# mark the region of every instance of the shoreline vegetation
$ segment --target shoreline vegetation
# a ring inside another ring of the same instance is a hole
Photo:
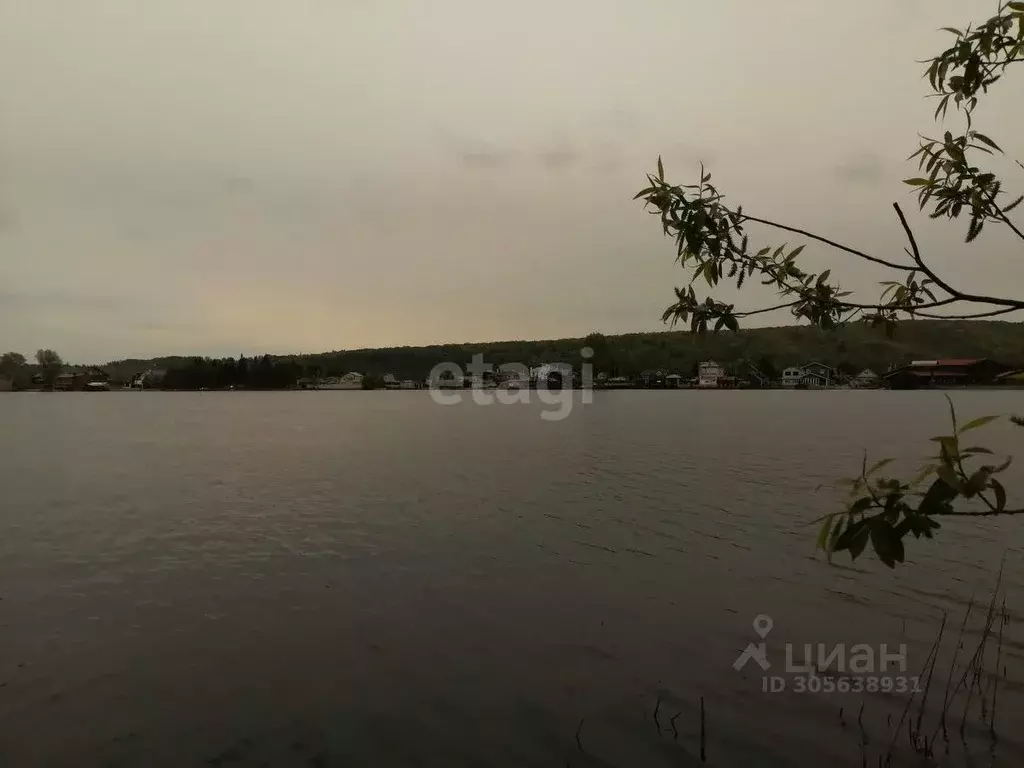
[[[475,385],[502,386],[508,381],[497,373],[500,365],[519,364],[536,371],[551,364],[571,367],[575,382],[564,381],[564,386],[580,386],[581,364],[590,363],[595,388],[789,388],[808,389],[880,386],[886,382],[857,381],[862,374],[875,372],[880,379],[920,361],[986,361],[993,366],[983,377],[940,375],[905,377],[892,388],[955,387],[986,385],[1020,386],[1019,380],[1007,376],[1024,368],[1024,324],[1010,322],[917,320],[903,323],[892,340],[863,325],[851,325],[827,332],[806,325],[748,329],[742,334],[694,334],[683,331],[655,332],[531,341],[510,341],[348,350],[321,353],[229,358],[171,357],[120,360],[93,366],[9,364],[0,373],[0,391],[112,389],[132,388],[178,390],[401,389],[472,386],[470,381],[429,382],[431,368],[446,361],[465,367],[476,354],[496,372]],[[362,380],[358,385],[319,387],[323,381],[351,378],[355,374]],[[817,372],[805,381],[793,380],[796,372],[814,368]],[[710,387],[702,366],[717,365]],[[589,359],[580,354],[585,347],[594,352]],[[563,385],[549,378],[549,385]]]

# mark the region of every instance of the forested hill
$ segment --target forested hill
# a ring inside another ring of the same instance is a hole
[[[907,321],[899,324],[894,339],[888,339],[883,331],[858,324],[828,333],[806,325],[752,329],[695,337],[686,331],[611,335],[592,334],[585,338],[531,341],[511,341],[349,350],[324,353],[275,356],[261,364],[287,365],[288,372],[317,372],[323,375],[338,375],[351,370],[378,376],[391,372],[400,378],[423,378],[438,362],[449,361],[465,366],[474,353],[482,353],[489,364],[519,362],[529,365],[547,362],[565,362],[576,366],[581,362],[580,349],[587,344],[595,349],[595,371],[632,376],[650,368],[691,372],[698,361],[711,359],[732,366],[750,363],[774,370],[815,360],[846,369],[871,368],[879,372],[914,359],[989,357],[1008,364],[1024,366],[1024,324],[993,321]],[[130,376],[148,368],[178,368],[198,364],[194,358],[177,357],[112,362],[103,367],[116,378]]]

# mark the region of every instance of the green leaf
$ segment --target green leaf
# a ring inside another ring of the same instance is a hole
[[[975,133],[973,138],[975,138],[983,143],[1001,153],[1002,151],[1000,147],[996,143],[986,136],[979,133]]]
[[[791,252],[790,253],[787,258],[790,262],[796,259],[804,249],[806,245],[800,245]]]
[[[929,179],[916,177],[912,178],[903,180],[903,183],[916,187],[929,185],[931,183]]]
[[[831,270],[827,269],[821,273],[817,279],[817,285],[823,285],[830,275],[830,271]]]
[[[985,425],[999,418],[996,414],[991,416],[979,417],[969,422],[958,430],[958,434],[962,434],[968,431]]]
[[[989,478],[990,486],[994,491],[996,498],[996,510],[1002,512],[1006,506],[1006,491],[1003,485],[997,480],[993,478]]]
[[[951,467],[945,464],[940,466],[936,469],[936,473],[941,480],[952,489],[958,492],[962,492],[962,484],[959,478]]]
[[[930,465],[925,468],[916,476],[909,483],[911,487],[915,487],[935,471],[935,467]]]
[[[850,509],[848,511],[851,516],[862,513],[873,505],[874,501],[870,495],[859,499],[851,505]]]
[[[661,156],[659,155],[657,163],[658,173],[658,177],[660,181],[664,181],[664,171],[663,162]]]
[[[1012,462],[1012,457],[1008,457],[1002,464],[997,467],[992,468],[992,473],[995,474],[1001,473],[1009,467]]]
[[[953,460],[959,457],[959,445],[957,436],[942,436],[931,438],[931,441],[939,442],[941,447],[941,458],[944,463],[948,464]]]
[[[855,534],[851,537],[849,548],[851,559],[856,560],[863,551],[870,537],[870,526],[865,524],[864,526],[857,530]],[[868,521],[861,521],[866,523]]]
[[[991,468],[986,467],[982,467],[971,476],[964,488],[964,496],[970,498],[986,488],[991,474]]]
[[[978,446],[977,446],[961,450],[960,455],[964,458],[974,455],[985,454],[991,455],[995,453],[990,449]]]
[[[824,521],[819,531],[816,544],[817,548],[827,551],[828,538],[830,533],[834,518],[834,516],[828,516]]]
[[[890,463],[895,460],[891,458],[887,458],[877,461],[868,471],[867,469],[866,475],[870,476]]]
[[[831,551],[836,552],[851,548],[854,541],[862,532],[865,542],[869,535],[868,524],[869,520],[858,520],[847,525],[844,531],[836,538]]]
[[[926,493],[920,504],[919,509],[920,513],[927,515],[936,514],[940,513],[946,509],[949,502],[957,496],[958,492],[949,486],[946,482],[941,479],[936,479]]]
[[[870,537],[876,553],[881,561],[890,568],[894,568],[896,562],[903,562],[905,553],[903,544],[901,539],[889,522],[876,518],[870,528]]]
[[[1019,12],[1024,12],[1024,2],[1009,2],[1008,7],[1012,10]]]
[[[846,518],[839,518],[833,527],[827,543],[827,554],[829,562],[831,562],[833,553],[846,523]]]

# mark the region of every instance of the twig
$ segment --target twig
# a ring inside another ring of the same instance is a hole
[[[950,688],[953,678],[959,653],[962,647],[962,642],[968,620],[974,604],[974,596],[972,595],[963,619],[951,661],[950,667],[943,698],[943,705],[940,722],[936,727],[935,733],[933,733],[932,741],[934,741],[940,727],[948,744],[948,733],[946,727],[946,717],[950,703]]]
[[[932,657],[930,666],[928,668],[925,687],[919,706],[918,716],[915,726],[915,732],[918,737],[921,732],[921,728],[924,712],[927,702],[934,673],[934,669],[938,658],[938,648],[948,618],[944,612],[939,632],[939,636],[936,642],[936,652]]]
[[[953,510],[945,511],[937,511],[932,513],[933,516],[952,516],[975,517],[984,517],[1000,515],[1013,515],[1024,514],[1024,509],[1015,509],[1011,510],[995,511],[991,510],[987,511],[971,512]]]
[[[1001,660],[1001,652],[1003,640],[1003,632],[1007,618],[1006,606],[1004,597],[1002,603],[995,672],[993,683],[992,704],[992,709],[990,721],[990,738],[994,744],[997,740],[997,736],[995,728],[997,700],[998,684]]]
[[[916,686],[911,688],[910,695],[902,712],[899,722],[893,731],[889,746],[885,756],[885,767],[891,766],[893,749],[895,748],[896,741],[902,729],[903,724],[912,705],[916,694]],[[932,662],[932,658],[937,652],[938,648],[944,629],[946,618],[943,614],[943,621],[939,632],[922,667],[922,672]]]
[[[743,214],[743,220],[755,222],[803,236],[826,244],[837,249],[851,254],[872,262],[894,269],[906,271],[913,271],[915,267],[895,263],[873,256],[810,232],[771,221]]]
[[[670,719],[670,723],[672,728],[674,741],[678,741],[678,731],[676,725],[676,721],[683,712],[679,712]]]
[[[706,762],[706,722],[704,700],[702,696],[700,699],[700,756],[702,762]]]
[[[990,199],[991,204],[997,213],[997,217],[1011,229],[1020,239],[1024,240],[1024,234],[1009,218],[1002,209],[995,201],[994,195]]]
[[[585,717],[581,719],[575,734],[575,740],[579,751],[584,752],[581,742],[581,733],[583,726],[585,722]]]
[[[978,319],[997,316],[1021,310],[1023,308],[1013,307],[1002,308],[1002,309],[976,313],[953,315],[939,315],[931,313],[913,311],[912,314],[921,317],[933,319],[951,320]]]
[[[1019,309],[1024,309],[1024,302],[1008,299],[966,293],[956,290],[943,280],[928,267],[923,260],[915,237],[899,204],[894,202],[893,206],[910,243],[913,259],[920,269],[948,294],[961,300],[976,303],[983,303]]]
[[[798,300],[781,304],[775,306],[767,307],[755,310],[745,311],[733,314],[734,317],[741,318],[787,308],[800,304],[802,300]]]
[[[985,651],[991,632],[996,601],[1000,589],[1004,563],[1001,562],[996,585],[993,591],[980,640],[970,663],[957,687],[966,682],[969,672],[974,671],[976,679],[978,673],[979,665],[983,660]],[[976,680],[967,686],[967,697],[964,707],[959,732],[963,741],[966,724],[966,720],[969,712],[971,700]]]

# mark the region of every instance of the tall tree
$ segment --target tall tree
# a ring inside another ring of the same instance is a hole
[[[63,366],[63,362],[59,354],[51,349],[38,349],[35,355],[35,359],[40,369],[44,385],[52,385]]]
[[[0,375],[12,378],[27,362],[25,356],[16,352],[7,352],[0,356]]]

